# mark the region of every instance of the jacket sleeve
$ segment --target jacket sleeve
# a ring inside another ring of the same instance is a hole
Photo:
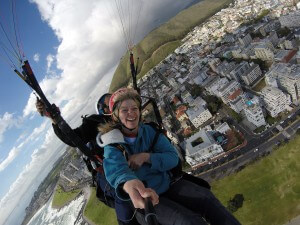
[[[178,164],[179,160],[179,158],[176,150],[174,147],[166,137],[162,134],[160,134],[156,144],[155,145],[152,152],[151,153],[150,157],[151,163],[152,164],[151,168],[160,171],[167,171],[173,168]]]
[[[70,139],[69,137],[64,134],[58,126],[59,125],[53,124],[52,125],[52,126],[54,130],[54,132],[58,138],[66,144],[73,147],[76,147]],[[80,132],[79,128],[77,128],[73,130],[80,138],[81,136],[80,137]]]
[[[78,127],[74,129],[73,130],[78,137],[85,143],[87,143],[91,141],[95,141],[96,136],[98,132],[97,128],[98,124],[98,123],[102,122],[98,119],[99,120],[94,119],[100,117],[97,115],[92,115],[82,120],[82,124]],[[62,132],[58,126],[59,125],[52,124],[54,131],[57,137],[66,144],[72,146],[72,147],[76,147],[73,143],[71,139]]]
[[[127,162],[121,151],[115,147],[114,146],[106,145],[104,148],[104,159],[103,163],[105,175],[107,180],[112,187],[116,189],[116,193],[119,198],[125,200],[126,200],[124,196],[124,192],[122,188],[124,183],[129,180],[138,179],[136,175],[134,173],[129,167]]]

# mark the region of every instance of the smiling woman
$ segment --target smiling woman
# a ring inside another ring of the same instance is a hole
[[[97,137],[97,143],[104,148],[104,158],[103,163],[106,179],[113,188],[117,198],[124,202],[128,202],[130,200],[135,208],[146,209],[145,199],[150,199],[152,203],[155,207],[158,223],[163,224],[181,224],[192,225],[207,224],[203,218],[213,225],[238,225],[240,224],[220,203],[208,189],[181,177],[177,177],[170,171],[178,165],[179,159],[176,149],[162,133],[156,131],[152,126],[141,122],[141,102],[139,94],[134,89],[122,88],[115,92],[111,97],[109,106],[112,113],[112,121],[104,125],[102,123],[99,127],[100,132]],[[139,224],[145,224],[143,219],[137,217]]]

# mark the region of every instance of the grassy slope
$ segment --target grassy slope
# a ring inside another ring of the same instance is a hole
[[[54,196],[53,200],[52,201],[52,207],[56,208],[60,208],[64,206],[66,204],[74,199],[81,191],[81,189],[79,189],[69,192],[64,192],[60,186],[57,186]]]
[[[150,69],[158,63],[164,58],[159,59],[152,53],[169,42],[179,41],[192,29],[214,14],[226,5],[232,2],[232,0],[205,0],[183,11],[178,14],[173,18],[158,28],[149,33],[134,49],[134,55],[139,56],[140,60],[139,66],[141,65],[138,72],[142,71],[139,77],[141,77]],[[128,54],[126,54],[121,60],[117,68],[111,83],[110,90],[111,92],[122,86],[126,85],[130,77],[130,69],[129,65]],[[165,51],[164,55],[168,56],[167,55],[174,51],[175,48],[169,48],[168,52],[164,50]],[[148,62],[144,65],[145,60]],[[177,47],[180,44],[177,42]],[[156,64],[152,63],[155,62]]]
[[[299,151],[300,141],[300,135],[297,138],[291,141],[274,152],[269,156],[247,167],[237,174],[232,175],[212,184],[213,191],[226,207],[228,201],[236,194],[243,194],[245,200],[242,208],[239,209],[234,215],[240,220],[243,225],[281,225],[300,214],[300,162],[300,155]]]
[[[115,214],[114,209],[109,208],[97,199],[96,194],[95,188],[90,189],[92,192],[89,200],[85,208],[84,212],[84,216],[95,225],[117,225],[116,215]]]

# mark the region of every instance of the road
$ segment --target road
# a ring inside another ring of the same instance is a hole
[[[201,167],[194,171],[194,174],[210,182],[215,179],[219,179],[241,169],[248,163],[255,160],[260,157],[268,155],[278,143],[286,142],[290,137],[294,136],[297,130],[300,125],[300,120],[296,120],[297,116],[300,112],[300,108],[294,112],[290,118],[286,118],[283,122],[276,124],[261,134],[254,134],[246,129],[242,125],[230,120],[228,121],[239,130],[243,132],[244,136],[247,140],[247,145],[236,151],[229,153],[227,156],[215,161],[211,164],[207,164]],[[280,131],[274,126],[280,125],[283,129]]]

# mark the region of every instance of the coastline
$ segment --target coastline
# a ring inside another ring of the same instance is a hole
[[[83,194],[83,190],[81,188],[81,190],[77,195],[65,202],[61,205],[59,206],[53,205],[53,198],[51,203],[51,208],[59,210],[70,204],[71,201],[72,203],[72,201],[77,199],[78,198]],[[53,191],[53,197],[54,197],[56,191],[59,184],[58,183],[55,187],[55,189]]]

